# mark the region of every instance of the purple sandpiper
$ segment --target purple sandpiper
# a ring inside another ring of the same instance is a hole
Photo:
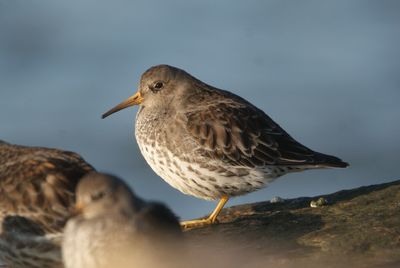
[[[181,241],[182,235],[178,219],[167,207],[160,203],[146,201],[136,196],[122,180],[114,176],[102,173],[93,172],[85,176],[78,184],[76,191],[76,216],[69,220],[65,228],[62,249],[65,268],[99,268],[118,267],[122,268],[129,267],[153,267],[152,263],[161,263],[164,268],[169,258],[168,251],[173,249]]]
[[[242,98],[228,91],[208,85],[181,69],[166,65],[159,65],[150,68],[142,75],[137,93],[105,113],[102,118],[129,106],[140,105],[136,118],[135,134],[138,145],[146,161],[157,174],[173,187],[186,194],[209,200],[220,200],[215,210],[205,219],[182,222],[183,227],[189,228],[214,223],[221,210],[230,197],[241,195],[260,189],[284,174],[306,170],[333,167],[341,168],[349,166],[339,158],[311,150],[298,142],[261,110]]]

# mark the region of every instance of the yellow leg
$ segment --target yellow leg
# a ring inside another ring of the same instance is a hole
[[[225,196],[223,196],[218,203],[215,209],[214,210],[207,218],[203,219],[199,219],[187,221],[184,221],[180,223],[183,229],[189,229],[199,227],[201,227],[212,224],[216,222],[217,217],[226,203],[229,199],[229,197]]]

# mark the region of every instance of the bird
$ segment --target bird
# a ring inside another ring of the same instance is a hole
[[[136,115],[135,136],[140,150],[146,161],[155,172],[171,186],[186,194],[208,200],[219,200],[213,212],[205,218],[182,222],[183,228],[194,228],[216,223],[217,217],[229,198],[250,193],[266,186],[277,178],[288,173],[321,168],[347,168],[347,163],[336,157],[314,151],[298,142],[264,112],[243,98],[231,92],[214,87],[203,82],[182,69],[167,65],[158,65],[150,68],[143,73],[136,93],[102,115],[102,119],[129,106],[140,105]]]
[[[76,191],[77,200],[75,214],[66,224],[62,246],[63,259],[66,268],[147,267],[154,267],[148,263],[159,261],[162,263],[162,267],[166,267],[166,252],[178,245],[182,238],[181,228],[178,220],[171,210],[161,203],[145,201],[133,193],[126,183],[117,177],[109,174],[93,172],[85,176],[78,184]]]
[[[61,247],[62,235],[64,226],[73,211],[75,200],[75,188],[79,180],[86,174],[95,169],[76,153],[52,148],[32,147],[11,144],[0,140],[0,259],[10,267],[23,268],[49,268],[62,267]]]

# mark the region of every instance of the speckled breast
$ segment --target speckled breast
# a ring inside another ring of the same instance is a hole
[[[136,120],[135,135],[142,154],[147,162],[156,173],[164,180],[173,187],[186,194],[209,200],[219,199],[223,196],[236,196],[251,192],[261,188],[279,176],[273,167],[252,168],[241,166],[228,166],[221,161],[211,159],[207,159],[195,153],[197,149],[186,146],[184,150],[170,150],[171,146],[180,146],[179,142],[171,145],[171,143],[177,142],[172,139],[168,140],[168,131],[170,128],[165,123],[154,117],[138,115]],[[191,142],[187,138],[182,138],[181,142],[186,144]],[[174,132],[181,131],[178,129],[174,129]]]

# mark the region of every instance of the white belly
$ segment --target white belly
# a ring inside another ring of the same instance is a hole
[[[86,228],[78,225],[73,218],[73,220],[68,221],[64,231],[64,240],[62,245],[62,249],[63,261],[66,268],[93,268],[98,267],[98,263],[95,257],[92,253],[92,247],[91,242],[93,237],[91,232]]]
[[[141,152],[147,162],[156,173],[171,186],[186,194],[200,198],[210,200],[220,199],[223,196],[236,196],[251,192],[261,188],[265,186],[279,176],[273,169],[263,168],[256,169],[252,168],[234,166],[227,168],[228,172],[224,172],[213,170],[203,167],[199,164],[183,160],[175,155],[164,147],[160,147],[156,142],[154,146],[148,145],[138,141]],[[207,165],[217,166],[223,164],[213,161],[209,161]],[[236,176],[231,174],[239,174]]]

